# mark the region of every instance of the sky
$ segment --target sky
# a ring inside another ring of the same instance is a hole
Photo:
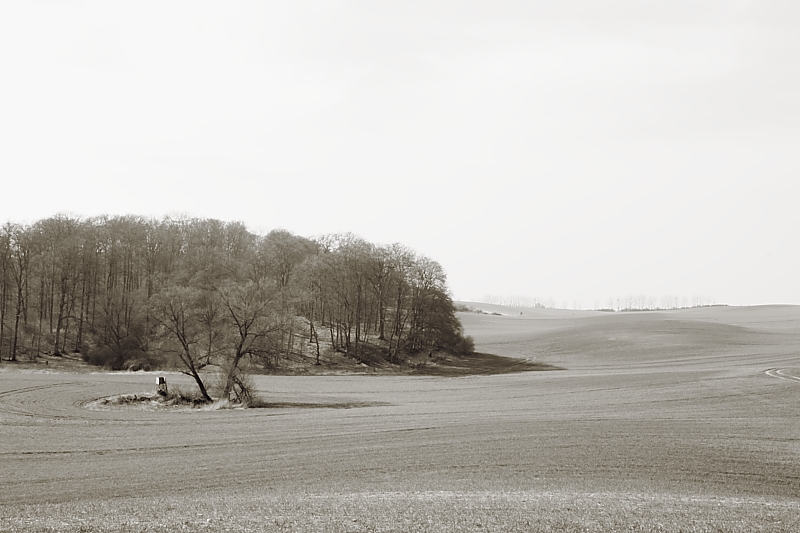
[[[0,0],[0,221],[31,222],[62,212],[79,216],[130,214],[159,217],[172,213],[243,222],[255,233],[281,228],[306,237],[349,231],[375,243],[400,242],[441,263],[456,300],[521,297],[587,309],[632,295],[732,304],[800,303],[800,3],[793,1],[703,0],[415,1],[109,1]]]

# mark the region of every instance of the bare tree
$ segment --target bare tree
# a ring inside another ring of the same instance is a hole
[[[11,282],[11,269],[12,253],[11,246],[12,226],[7,223],[0,234],[0,330],[0,364],[3,360],[4,348],[6,309],[6,304],[9,294]]]
[[[260,283],[251,281],[243,283],[227,282],[216,290],[221,303],[223,317],[221,321],[224,329],[223,337],[225,344],[221,354],[222,360],[220,365],[224,374],[221,398],[229,400],[232,392],[247,395],[246,384],[242,377],[242,360],[246,357],[261,357],[269,351],[268,340],[270,334],[279,329],[276,318],[275,286],[265,281]],[[239,390],[233,391],[236,386]]]
[[[182,366],[181,372],[192,377],[195,381],[203,398],[208,401],[212,400],[200,373],[205,368],[212,363],[212,358],[215,354],[214,341],[216,334],[217,320],[214,304],[208,301],[211,297],[194,288],[176,286],[168,288],[151,298],[149,304],[151,315],[157,324],[161,326],[161,331],[164,342],[161,347],[165,350],[176,355]]]
[[[16,293],[16,299],[13,334],[9,359],[16,362],[19,344],[19,334],[21,321],[27,323],[28,301],[31,259],[34,253],[33,244],[30,233],[27,228],[14,224],[6,224],[5,231],[10,247],[10,260],[8,261],[9,269]]]

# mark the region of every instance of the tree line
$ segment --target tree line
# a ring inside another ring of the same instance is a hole
[[[700,296],[691,297],[672,295],[659,297],[643,294],[628,295],[623,298],[608,298],[605,307],[602,307],[599,300],[594,300],[594,306],[588,309],[603,311],[636,311],[681,309],[722,305],[717,303],[716,299]],[[480,302],[484,303],[527,308],[558,309],[565,309],[579,310],[583,309],[582,303],[576,300],[570,305],[566,299],[559,305],[554,298],[543,299],[534,297],[518,296],[505,296],[492,294],[484,297]]]
[[[246,393],[244,363],[273,368],[289,353],[311,353],[317,364],[326,348],[367,363],[378,359],[398,363],[406,353],[437,349],[462,354],[472,352],[472,339],[463,336],[441,265],[400,244],[376,245],[352,234],[333,234],[311,239],[278,229],[261,236],[250,232],[242,223],[187,217],[155,219],[134,216],[82,218],[59,215],[27,225],[9,222],[0,229],[0,360],[34,359],[41,354],[81,353],[86,361],[113,369],[174,366],[194,378],[204,398],[211,399],[200,372],[211,366],[221,369],[220,397]]]

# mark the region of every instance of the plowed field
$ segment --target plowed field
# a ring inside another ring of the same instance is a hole
[[[712,308],[655,313],[608,313],[495,309],[506,316],[460,314],[466,333],[474,336],[479,351],[558,366],[563,370],[486,375],[487,358],[476,363],[481,372],[471,376],[259,376],[254,379],[270,408],[216,411],[142,408],[89,409],[92,400],[113,395],[153,392],[156,373],[81,373],[14,370],[11,364],[0,363],[0,531],[800,531],[800,380],[800,320],[800,307],[768,306],[751,308]],[[190,388],[191,383],[179,374],[166,374],[170,384]]]

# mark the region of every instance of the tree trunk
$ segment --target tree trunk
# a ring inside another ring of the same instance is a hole
[[[81,298],[77,335],[76,333],[75,351],[76,353],[80,351],[81,346],[82,342],[82,338],[84,318],[84,310],[86,299],[86,287],[87,287],[85,274],[82,280]]]
[[[17,304],[13,337],[13,342],[11,352],[11,361],[17,361],[18,334],[19,330],[19,325],[22,312],[22,303],[21,301],[22,297],[21,290],[18,296],[19,298]]]
[[[386,340],[385,335],[386,310],[382,302],[379,302],[378,307],[379,332],[378,339],[382,341]]]
[[[67,351],[66,347],[69,328],[69,321],[68,318],[65,322],[64,331],[62,339],[61,353],[63,354],[67,353]]]
[[[313,321],[310,321],[310,331],[311,335],[314,339],[316,347],[316,365],[320,365],[320,349],[319,340],[316,329],[314,328]]]
[[[59,303],[58,310],[58,314],[56,322],[55,335],[54,350],[53,355],[57,356],[61,355],[59,347],[60,341],[60,335],[63,323],[64,309],[65,302],[64,301],[65,297],[62,292]]]
[[[198,372],[194,369],[192,369],[192,376],[195,380],[197,385],[204,400],[209,402],[213,401],[208,393],[206,388]]]
[[[221,395],[221,399],[230,400],[230,395],[233,389],[235,374],[238,367],[239,362],[244,355],[237,350],[237,354],[236,354],[228,371],[226,378],[225,385]]]
[[[5,333],[5,320],[6,298],[7,284],[4,270],[3,274],[2,289],[0,292],[0,363],[2,362],[3,352],[3,341]]]

